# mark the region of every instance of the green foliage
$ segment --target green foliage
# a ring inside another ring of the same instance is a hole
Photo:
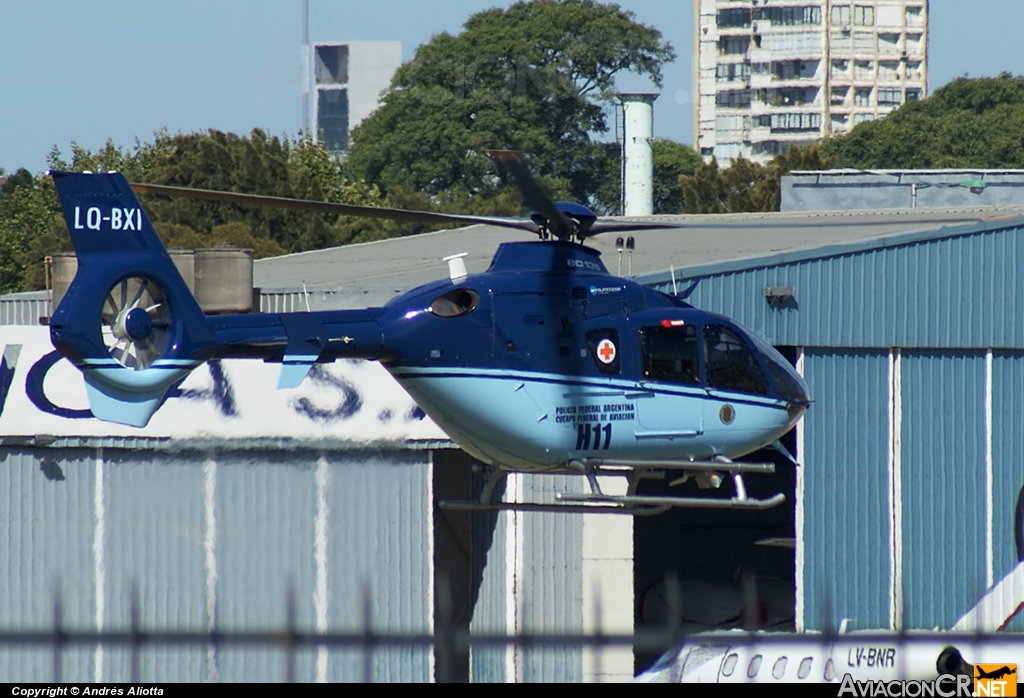
[[[683,192],[679,177],[693,175],[702,164],[701,156],[689,146],[665,138],[654,138],[653,143],[653,201],[655,214],[675,214],[685,212]],[[619,144],[603,144],[603,151],[596,165],[601,168],[595,178],[600,184],[591,203],[598,215],[621,215],[621,185],[622,171],[621,150]]]
[[[656,138],[653,143],[654,171],[654,213],[659,214],[675,214],[685,212],[685,207],[681,178],[694,175],[703,163],[700,154],[690,147],[667,139]]]
[[[889,168],[897,169],[968,168],[1024,168],[1024,78],[1005,73],[995,78],[957,79],[939,89],[927,100],[905,104],[883,119],[859,124],[851,132],[828,139],[822,146],[823,154],[834,161],[836,166],[863,169]]]
[[[24,287],[24,278],[34,251],[39,249],[42,241],[60,240],[62,228],[64,237],[70,243],[60,215],[60,210],[52,180],[34,177],[25,170],[19,170],[6,184],[16,183],[12,187],[5,186],[0,193],[0,292],[10,292],[20,290]],[[39,255],[36,273],[39,279],[43,280],[42,258],[53,249]]]
[[[209,234],[203,235],[184,225],[169,223],[155,223],[154,226],[164,245],[168,248],[199,249],[213,247],[220,245],[230,245],[244,249],[253,249],[255,258],[271,257],[286,254],[282,247],[272,239],[255,237],[250,227],[244,223],[233,222],[214,227]]]
[[[535,172],[563,185],[569,198],[585,202],[593,200],[608,169],[605,147],[591,141],[591,134],[607,132],[604,108],[610,101],[616,74],[628,70],[661,82],[661,64],[675,57],[656,29],[633,22],[633,14],[592,0],[536,0],[484,11],[471,17],[457,37],[443,32],[418,49],[415,58],[397,71],[380,107],[353,132],[346,169],[353,177],[378,183],[389,192],[396,186],[451,200],[497,197],[506,185],[482,150],[496,148],[516,149],[532,156]]]
[[[827,169],[832,164],[821,152],[816,143],[805,148],[791,147],[787,153],[778,155],[765,167],[742,158],[735,159],[729,168],[721,170],[716,160],[701,165],[692,176],[679,176],[687,213],[726,213],[779,211],[780,178],[791,171]]]
[[[153,141],[124,150],[111,142],[95,153],[73,143],[69,162],[55,146],[48,156],[50,169],[76,171],[121,171],[130,181],[329,201],[375,207],[385,203],[379,190],[362,182],[350,183],[343,177],[339,163],[323,148],[307,138],[292,142],[254,130],[248,138],[216,131],[171,136],[165,132],[156,133]],[[143,194],[141,198],[151,220],[168,245],[195,248],[227,243],[253,249],[257,258],[389,236],[403,232],[361,219],[252,207]],[[51,179],[19,169],[0,189],[0,292],[44,287],[45,279],[42,261],[46,255],[72,249]]]

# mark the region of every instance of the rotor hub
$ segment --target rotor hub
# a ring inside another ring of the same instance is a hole
[[[147,311],[139,307],[130,309],[124,316],[123,323],[125,334],[133,340],[138,341],[145,339],[151,334],[153,327],[153,323]]]

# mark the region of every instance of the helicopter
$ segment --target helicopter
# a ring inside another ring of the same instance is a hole
[[[761,499],[747,495],[743,474],[774,472],[774,463],[739,463],[734,459],[775,443],[797,423],[811,402],[805,381],[775,348],[736,322],[608,272],[598,251],[584,244],[590,235],[667,227],[659,223],[600,219],[582,204],[551,201],[533,179],[521,153],[489,150],[488,154],[510,173],[531,212],[529,219],[468,216],[368,207],[145,184],[130,184],[121,173],[51,172],[79,263],[77,274],[49,323],[52,345],[83,373],[91,410],[100,419],[143,428],[171,388],[204,362],[216,359],[258,359],[281,364],[278,389],[297,388],[314,365],[341,359],[378,360],[448,436],[487,470],[487,481],[478,500],[441,502],[441,506],[458,509],[607,512],[649,516],[676,507],[763,509],[783,503],[784,493]],[[185,285],[139,202],[135,192],[432,223],[488,224],[535,233],[539,240],[501,243],[486,273],[468,275],[461,255],[447,258],[450,277],[420,286],[376,308],[311,312],[205,315]],[[498,493],[506,473],[514,471],[580,474],[586,478],[590,492],[558,494],[554,503],[502,502]],[[694,480],[700,490],[717,489],[731,475],[733,496],[648,496],[636,494],[642,480],[672,477],[671,486]],[[605,495],[597,477],[613,475],[627,478],[626,495]]]

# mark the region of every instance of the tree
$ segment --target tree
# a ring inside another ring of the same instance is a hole
[[[49,240],[59,236],[60,220],[60,209],[51,179],[33,176],[22,168],[9,179],[0,194],[0,293],[22,290],[25,286],[24,279],[29,263],[30,251],[38,245],[40,240]],[[46,252],[38,258],[38,276],[42,280],[42,259]]]
[[[834,160],[836,166],[864,169],[882,168],[905,169],[960,168],[1024,168],[1024,77],[1004,73],[996,78],[957,79],[940,88],[929,99],[905,104],[883,119],[862,123],[848,133],[828,139],[822,146],[823,155]]]
[[[715,159],[703,164],[690,176],[682,175],[679,179],[683,193],[686,213],[778,212],[780,204],[781,177],[794,170],[812,170],[827,169],[832,163],[822,155],[817,143],[803,148],[793,146],[784,154],[780,154],[764,167],[743,158],[736,158],[728,169],[720,169]]]
[[[49,169],[76,171],[120,171],[131,181],[221,190],[372,206],[385,203],[379,190],[362,182],[351,183],[344,179],[339,163],[321,146],[307,138],[296,141],[269,137],[257,128],[247,137],[216,131],[171,136],[165,132],[156,133],[153,142],[136,144],[129,150],[109,142],[95,153],[73,143],[69,162],[55,146],[49,156]],[[193,248],[225,243],[254,249],[257,258],[407,233],[397,224],[319,214],[147,195],[141,198],[152,221],[166,244]],[[72,249],[51,178],[19,170],[0,189],[0,292],[43,287],[45,280],[42,261],[47,255]]]
[[[653,205],[655,214],[676,214],[684,212],[685,207],[680,177],[693,175],[702,164],[701,156],[691,147],[668,139],[656,138],[652,142],[653,156]],[[595,176],[599,184],[591,202],[595,211],[602,215],[621,215],[622,179],[621,145],[615,143],[603,144],[603,153],[597,164],[603,170]]]
[[[681,178],[693,175],[702,164],[702,157],[692,148],[668,139],[656,138],[653,144],[654,170],[654,213],[659,214],[675,214],[685,212],[685,207]]]
[[[346,170],[352,178],[377,183],[388,192],[395,186],[426,193],[435,199],[493,198],[506,186],[482,151],[496,147],[518,150],[530,155],[543,184],[556,196],[590,202],[608,170],[604,145],[593,142],[590,135],[607,132],[604,107],[610,104],[615,78],[623,70],[645,75],[660,85],[662,64],[675,56],[656,29],[634,22],[632,13],[590,0],[536,0],[484,11],[469,18],[461,35],[439,34],[418,49],[414,58],[397,71],[379,109],[352,132]]]

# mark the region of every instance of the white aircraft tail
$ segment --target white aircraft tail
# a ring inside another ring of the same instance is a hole
[[[961,617],[950,630],[954,632],[975,632],[984,633],[1001,631],[1024,605],[1024,562],[1021,562],[1008,574],[985,593],[974,607]]]

